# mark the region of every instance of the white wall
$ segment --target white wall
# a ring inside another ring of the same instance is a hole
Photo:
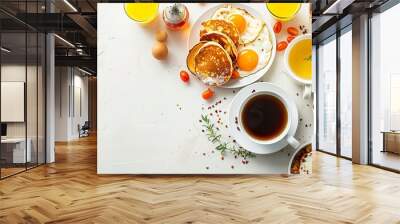
[[[56,125],[55,130],[55,141],[67,141],[79,138],[78,128],[78,124],[83,125],[84,122],[88,120],[88,78],[83,73],[76,69],[71,67],[56,67],[55,96],[55,121]]]

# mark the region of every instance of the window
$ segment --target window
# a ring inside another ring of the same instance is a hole
[[[400,19],[400,5],[397,5],[379,14],[374,14],[371,20],[371,70],[370,85],[371,89],[370,106],[370,137],[372,142],[370,154],[370,159],[373,164],[397,170],[400,170],[400,102],[399,98],[400,94],[400,67],[398,57],[398,52],[400,52],[400,45],[396,44],[398,41],[398,31],[392,27],[397,27],[397,24]]]
[[[330,38],[324,43],[320,44],[318,50],[318,137],[318,149],[324,151],[337,154],[336,153],[336,105],[336,38],[335,36]]]
[[[340,102],[340,155],[345,157],[352,158],[352,37],[351,26],[350,26],[343,31],[340,37]]]

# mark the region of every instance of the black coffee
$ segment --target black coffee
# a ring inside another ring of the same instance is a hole
[[[260,140],[270,140],[275,138],[281,134],[285,130],[288,120],[288,113],[285,106],[281,100],[274,96],[263,94],[254,97],[247,102],[244,106],[241,117],[244,128],[247,133],[254,138]]]

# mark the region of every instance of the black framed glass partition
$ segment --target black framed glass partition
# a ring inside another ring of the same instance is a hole
[[[352,49],[352,29],[351,24],[338,31],[333,35],[317,44],[317,111],[318,115],[317,138],[317,150],[349,159],[352,157]]]
[[[1,49],[0,64],[0,91],[1,95],[0,100],[1,141],[0,148],[0,178],[2,179],[15,174],[45,163],[45,98],[46,87],[45,80],[45,68],[46,52],[45,47],[46,43],[45,34],[22,22],[18,17],[26,14],[26,12],[33,13],[42,12],[44,1],[1,1],[0,6],[0,45]],[[6,9],[12,8],[18,10],[10,13]]]

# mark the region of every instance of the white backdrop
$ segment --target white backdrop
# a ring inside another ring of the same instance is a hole
[[[160,27],[164,27],[160,18],[150,25],[142,26],[129,19],[124,13],[123,4],[98,4],[98,174],[246,174],[268,174],[287,173],[289,162],[294,150],[288,147],[274,154],[254,157],[250,159],[248,164],[242,164],[241,160],[229,154],[222,159],[202,131],[199,121],[201,114],[206,113],[208,105],[222,99],[219,109],[226,112],[234,94],[232,90],[216,89],[216,96],[213,102],[205,102],[200,96],[205,87],[200,81],[191,76],[190,84],[186,85],[179,79],[179,70],[186,70],[187,40],[189,30],[177,32],[168,31],[169,58],[164,61],[156,61],[151,54],[151,49],[154,43],[154,34]],[[278,54],[270,70],[261,80],[272,82],[282,87],[294,99],[299,110],[300,121],[296,136],[302,143],[311,141],[313,132],[313,104],[311,99],[303,100],[301,96],[302,88],[284,74],[283,52]],[[303,4],[302,10],[290,24],[296,25],[303,24],[311,32],[311,19],[309,15],[309,4]],[[193,24],[200,14],[216,4],[194,3],[187,4],[190,14],[190,23]],[[249,4],[263,14],[267,13],[264,3]],[[229,135],[227,129],[221,128],[222,133],[227,140]],[[282,32],[276,39],[283,39],[287,35]],[[274,20],[269,16],[268,21],[273,25]],[[165,4],[160,4],[160,11],[164,8]],[[223,123],[228,116],[222,116]]]

